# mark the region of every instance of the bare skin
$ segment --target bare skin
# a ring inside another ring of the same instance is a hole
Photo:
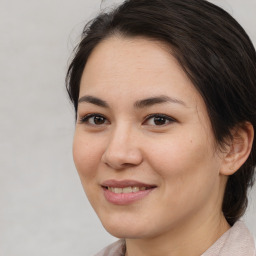
[[[225,150],[219,150],[214,137],[204,101],[195,88],[166,46],[160,43],[141,38],[130,39],[118,37],[112,37],[99,44],[94,50],[85,67],[81,81],[78,110],[78,119],[74,139],[73,156],[82,184],[89,200],[106,230],[114,236],[126,239],[127,256],[156,256],[160,255],[185,256],[198,256],[208,249],[218,238],[230,228],[222,213],[221,208],[226,182],[229,175],[236,171],[247,158],[253,136],[252,128],[240,131],[245,143],[236,148],[234,144]],[[151,192],[141,199],[128,203],[118,204],[111,202],[106,198],[105,193],[112,195],[102,184],[109,180],[121,181],[128,180],[154,185]]]

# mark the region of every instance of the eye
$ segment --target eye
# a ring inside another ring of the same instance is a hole
[[[147,116],[144,122],[143,123],[144,125],[157,126],[163,126],[176,121],[175,119],[169,116],[162,114],[153,114],[148,116]]]
[[[86,123],[90,125],[99,126],[106,124],[108,124],[109,123],[107,119],[103,116],[99,114],[89,114],[81,118],[80,119],[80,123]]]

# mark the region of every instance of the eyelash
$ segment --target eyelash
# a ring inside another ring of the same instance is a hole
[[[101,126],[106,124],[107,118],[104,116],[100,114],[96,113],[92,113],[84,116],[79,119],[79,122],[83,124],[83,123],[94,126]],[[146,117],[144,120],[142,124],[144,124],[150,120],[150,119],[155,118],[161,118],[168,122],[169,123],[166,123],[158,125],[150,125],[153,126],[158,126],[162,127],[170,123],[177,122],[175,119],[167,115],[163,114],[159,114],[155,113],[156,114],[151,114],[147,116]],[[89,122],[90,118],[94,118],[94,122],[96,117],[98,117],[104,119],[105,122],[102,124],[92,124]],[[108,123],[110,123],[109,121]]]
[[[91,113],[93,114],[88,114],[84,116],[79,119],[80,123],[85,123],[90,125],[99,126],[101,125],[93,124],[89,123],[89,119],[91,118],[95,118],[98,117],[102,118],[106,121],[107,120],[103,115],[96,113]]]
[[[146,117],[144,122],[143,123],[143,124],[148,121],[152,118],[161,118],[166,119],[164,120],[169,122],[166,124],[167,123],[160,125],[151,125],[154,126],[162,126],[160,127],[164,126],[170,123],[177,122],[175,119],[167,115],[163,114],[159,114],[155,113],[156,114],[151,114]]]

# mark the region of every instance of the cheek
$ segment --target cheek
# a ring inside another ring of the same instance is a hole
[[[189,136],[185,137],[184,133],[180,136],[174,136],[157,141],[154,141],[154,145],[151,147],[150,146],[147,148],[151,148],[151,155],[150,159],[155,162],[151,164],[153,164],[157,169],[157,166],[162,169],[165,175],[181,175],[186,172],[191,172],[194,165],[199,165],[204,163],[209,157],[209,147],[207,143],[203,143],[200,139]]]
[[[211,191],[218,181],[218,165],[219,167],[218,159],[214,155],[213,151],[207,142],[207,140],[203,143],[204,140],[195,140],[190,137],[185,138],[184,136],[182,137],[173,139],[171,143],[160,143],[155,149],[151,158],[151,164],[156,172],[161,176],[165,196],[164,200],[174,200],[174,203],[178,205],[186,204],[195,200],[203,199],[206,195],[210,196]]]
[[[76,132],[74,137],[73,146],[73,157],[76,168],[82,181],[86,180],[91,180],[96,175],[97,171],[97,167],[100,161],[101,157],[101,149],[98,141],[96,140],[92,141],[89,137],[82,134],[78,132]]]
[[[97,183],[98,179],[98,167],[101,161],[101,155],[102,147],[100,141],[90,136],[86,136],[83,132],[79,133],[80,132],[75,132],[73,144],[73,157],[76,168],[78,173],[85,193],[92,206],[95,207],[99,201],[99,194],[96,190],[100,188]]]

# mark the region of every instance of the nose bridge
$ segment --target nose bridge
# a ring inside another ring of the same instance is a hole
[[[102,157],[105,163],[113,168],[118,169],[123,168],[128,166],[137,165],[142,161],[142,157],[140,149],[139,149],[136,137],[136,132],[134,127],[128,122],[120,122],[114,127],[111,133],[104,153]]]

